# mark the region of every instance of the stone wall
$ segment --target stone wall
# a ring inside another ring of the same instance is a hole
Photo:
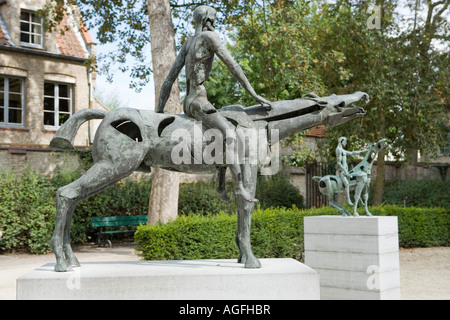
[[[385,177],[386,181],[393,181],[420,180],[425,178],[436,179],[442,179],[441,175],[440,170],[447,171],[444,174],[446,181],[450,181],[450,170],[444,168],[450,166],[448,163],[432,163],[428,164],[424,163],[420,163],[416,166],[401,165],[394,162],[390,163],[388,162],[386,165],[386,172]],[[373,174],[376,175],[376,165],[374,165],[373,170]]]
[[[11,170],[17,174],[21,174],[28,168],[46,175],[51,176],[57,167],[66,168],[72,168],[76,171],[79,167],[79,162],[77,154],[68,152],[58,152],[45,150],[15,149],[0,149],[0,170]]]

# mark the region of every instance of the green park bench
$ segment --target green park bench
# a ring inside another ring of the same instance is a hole
[[[110,227],[132,226],[136,226],[148,223],[147,222],[148,216],[146,215],[142,215],[138,216],[122,216],[100,217],[91,217],[91,223],[94,228],[101,228],[97,234],[97,243],[99,247],[103,241],[107,243],[112,248],[112,244],[109,239],[109,235],[114,234],[135,232],[136,228],[129,229],[123,230],[124,229],[116,230],[111,230]]]

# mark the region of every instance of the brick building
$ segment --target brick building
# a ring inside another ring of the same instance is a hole
[[[42,172],[51,173],[55,166],[67,160],[67,156],[50,148],[49,144],[56,130],[76,111],[86,108],[104,108],[93,96],[96,75],[85,63],[95,55],[96,46],[85,28],[81,28],[74,17],[74,8],[68,8],[67,13],[60,26],[67,31],[45,32],[43,19],[36,12],[43,8],[47,0],[0,0],[0,167],[13,169],[19,173],[28,165]],[[96,127],[99,124],[92,121],[82,126],[74,142],[77,148],[89,147]]]

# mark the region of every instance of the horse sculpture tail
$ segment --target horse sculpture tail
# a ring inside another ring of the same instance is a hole
[[[74,149],[73,143],[76,135],[81,125],[90,120],[97,119],[104,119],[108,111],[101,110],[89,109],[84,109],[77,112],[68,119],[58,130],[55,134],[54,137],[50,143],[51,147],[62,149]]]

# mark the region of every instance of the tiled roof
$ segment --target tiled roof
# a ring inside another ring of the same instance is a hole
[[[10,44],[7,39],[0,25],[0,45],[10,45]]]
[[[319,125],[319,126],[312,128],[306,135],[307,137],[311,137],[322,138],[324,137],[324,132],[326,131],[326,127],[323,125]]]
[[[88,30],[83,21],[81,21],[81,30],[80,30],[84,40],[86,44],[92,44],[93,42],[92,38],[91,37]]]
[[[2,28],[2,24],[6,29],[5,21],[4,23],[3,17],[0,12],[0,45],[4,45],[11,46],[11,45],[7,29],[3,30]],[[2,4],[1,1],[2,0],[0,0],[0,4]]]
[[[78,36],[72,26],[72,20],[68,15],[64,15],[64,17],[60,25],[61,30],[65,30],[63,32],[57,31],[56,34],[56,43],[58,47],[59,53],[66,55],[75,56],[77,57],[88,58],[88,56],[85,45],[87,43],[85,34],[89,35],[86,29],[82,33],[81,31],[82,38]],[[82,44],[81,41],[86,41]]]

